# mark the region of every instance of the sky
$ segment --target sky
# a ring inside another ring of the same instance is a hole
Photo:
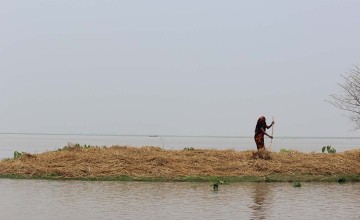
[[[268,124],[275,118],[274,136],[319,137],[360,137],[360,131],[356,131],[343,112],[326,102],[330,94],[342,92],[337,84],[342,82],[341,74],[345,74],[354,65],[360,65],[360,1],[343,0],[291,1],[284,0],[264,1],[216,1],[212,0],[182,1],[155,0],[151,1],[77,0],[48,1],[44,0],[0,0],[0,133],[37,133],[151,135],[252,136],[257,119],[262,115],[267,117]]]

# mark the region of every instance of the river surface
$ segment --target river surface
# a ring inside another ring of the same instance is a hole
[[[218,190],[214,191],[209,183],[183,183],[177,182],[173,183],[125,182],[99,182],[75,181],[18,180],[0,179],[0,209],[1,219],[32,219],[36,220],[49,219],[179,219],[328,219],[360,219],[360,183],[303,183],[301,188],[294,188],[291,183],[233,183],[219,186]]]
[[[82,145],[107,146],[117,145],[126,146],[157,146],[166,149],[182,149],[186,147],[220,149],[249,150],[255,150],[256,146],[252,137],[204,137],[182,136],[157,136],[153,137],[149,136],[113,135],[67,135],[59,134],[55,135],[51,134],[0,134],[0,158],[12,158],[14,151],[33,153],[41,153],[47,151],[56,150],[65,146],[69,143],[78,143]],[[279,151],[280,149],[297,150],[303,152],[320,152],[323,146],[331,145],[339,152],[347,150],[356,149],[360,149],[360,138],[356,137],[350,138],[322,137],[279,137],[274,139],[270,147],[270,141],[267,137],[264,144],[273,151]]]
[[[360,183],[302,183],[302,188],[294,188],[292,183],[233,183],[220,185],[218,190],[214,191],[209,183],[201,183],[123,182],[110,182],[27,180],[0,179],[0,219],[32,219],[36,220],[49,219],[198,219],[344,219],[360,219]],[[143,146],[158,146],[165,149],[181,149],[185,147],[248,150],[256,149],[252,137],[180,137],[158,136],[154,137],[144,136],[64,135],[14,134],[0,134],[0,158],[12,158],[14,150],[32,153],[39,153],[64,147],[68,142],[104,146],[118,145]],[[271,150],[278,151],[283,148],[298,150],[304,152],[320,152],[323,145],[330,145],[336,148],[338,152],[360,148],[360,138],[283,138],[274,139]],[[269,146],[268,138],[265,145]]]

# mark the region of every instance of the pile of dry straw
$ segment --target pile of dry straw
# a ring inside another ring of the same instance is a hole
[[[16,159],[9,159],[0,161],[0,175],[15,174],[33,176],[56,176],[64,178],[105,177],[127,176],[136,177],[159,177],[168,179],[185,176],[263,176],[271,174],[328,175],[360,174],[360,150],[356,150],[333,154],[319,153],[302,153],[293,151],[281,153],[269,152],[264,153],[272,158],[267,160],[254,158],[254,151],[216,150],[206,149],[170,150],[166,150],[156,147],[140,147],[142,148],[130,147],[114,146],[109,148],[101,147],[97,147],[83,148],[73,147],[58,151],[47,152],[39,154],[24,154]]]

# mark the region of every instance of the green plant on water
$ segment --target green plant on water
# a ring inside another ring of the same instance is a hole
[[[336,153],[336,149],[329,145],[327,146],[323,146],[322,148],[322,152],[323,154],[326,150],[327,152],[328,153],[332,153],[332,154]]]
[[[217,182],[212,184],[211,186],[213,187],[213,190],[217,191],[220,184],[221,185],[225,182],[223,181],[217,181]]]
[[[337,180],[338,183],[342,183],[346,182],[346,178],[342,177]]]
[[[189,151],[195,150],[193,147],[187,148],[187,147],[183,149]]]
[[[26,153],[24,152],[22,152],[14,151],[14,159],[16,159],[23,155],[24,154]]]
[[[293,187],[301,187],[301,183],[299,182],[295,182],[293,185]]]

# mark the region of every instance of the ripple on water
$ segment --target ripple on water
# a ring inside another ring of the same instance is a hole
[[[0,212],[3,219],[123,219],[182,219],[186,218],[217,219],[333,219],[360,219],[360,183],[348,183],[344,184],[332,183],[303,183],[301,188],[294,188],[291,183],[232,183],[219,186],[218,192],[213,190],[210,183],[185,183],[115,182],[58,181],[34,180],[16,180],[0,179]]]

